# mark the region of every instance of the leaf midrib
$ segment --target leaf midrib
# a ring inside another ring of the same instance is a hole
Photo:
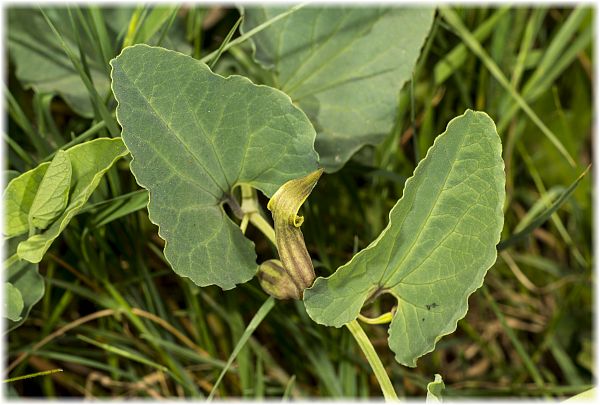
[[[199,166],[208,176],[223,194],[227,194],[227,193],[211,173],[204,165],[201,159],[199,159],[197,155],[193,153],[188,144],[184,142],[179,133],[169,125],[156,108],[126,72],[121,67],[121,71],[130,84],[130,87],[135,89],[149,108],[153,111],[155,116],[162,122],[164,126],[179,142],[190,156],[197,162]],[[213,193],[208,190],[204,189],[209,194],[213,195]]]
[[[394,269],[399,269],[409,256],[411,256],[413,249],[430,220],[432,212],[438,204],[440,197],[444,191],[448,180],[455,167],[457,160],[457,156],[459,155],[465,140],[467,136],[465,135],[461,140],[460,144],[457,148],[452,160],[451,166],[448,171],[444,180],[436,196],[431,205],[431,207],[427,215],[419,229],[410,246],[406,251],[402,259]],[[382,284],[383,279],[389,271],[389,259],[387,262],[386,268],[379,282],[380,285],[386,286],[390,278],[394,276],[395,272],[389,275]],[[472,123],[469,124],[465,133],[469,133]],[[399,233],[401,233],[403,229],[404,221],[406,217],[405,215]],[[411,207],[415,204],[416,200],[416,196],[412,203]],[[418,166],[412,178],[417,174]],[[402,200],[398,203],[401,204]],[[427,156],[423,159],[427,159]],[[414,267],[418,268],[419,266]]]

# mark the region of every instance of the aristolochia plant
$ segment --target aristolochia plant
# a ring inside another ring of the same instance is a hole
[[[113,91],[118,102],[117,117],[123,128],[122,138],[133,156],[131,168],[139,184],[150,191],[149,213],[166,242],[165,255],[175,271],[201,286],[216,284],[227,290],[252,278],[259,268],[251,241],[244,236],[243,231],[225,212],[224,203],[244,222],[250,220],[275,242],[280,257],[261,264],[258,278],[266,292],[277,298],[304,299],[308,314],[318,323],[339,327],[346,324],[357,337],[356,320],[363,305],[383,294],[392,294],[398,302],[390,326],[390,346],[400,363],[415,367],[417,358],[432,350],[439,339],[455,330],[457,321],[466,314],[468,296],[481,285],[486,272],[494,262],[503,222],[504,175],[500,141],[493,122],[485,113],[469,111],[451,121],[446,131],[438,137],[407,183],[402,197],[390,213],[390,222],[380,236],[327,279],[317,279],[300,229],[304,219],[296,214],[321,175],[313,146],[316,134],[307,116],[281,91],[265,86],[258,86],[241,76],[222,77],[213,73],[204,63],[179,53],[159,48],[142,45],[127,48],[112,63]],[[243,187],[247,197],[254,188],[271,198],[268,207],[274,218],[274,237],[269,225],[234,198],[237,186]]]

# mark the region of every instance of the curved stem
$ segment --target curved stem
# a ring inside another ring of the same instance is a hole
[[[358,319],[365,323],[370,324],[383,324],[390,323],[392,320],[393,316],[393,312],[387,312],[375,318],[370,318],[365,316],[361,314],[358,315]]]
[[[254,213],[249,216],[249,221],[259,230],[275,245],[276,245],[275,231],[268,221],[258,213]]]
[[[398,397],[386,372],[374,348],[364,331],[355,319],[346,325],[366,357],[377,379],[386,401],[397,401]],[[267,237],[273,244],[276,244],[275,231],[269,222],[259,213],[255,190],[251,187],[247,185],[241,185],[242,189],[242,210],[251,223]],[[389,317],[390,313],[384,315],[376,319]]]
[[[398,399],[397,395],[379,357],[370,341],[364,331],[356,320],[354,320],[344,325],[349,329],[368,361],[377,379],[386,401],[397,401]]]
[[[275,245],[276,245],[275,231],[271,225],[260,213],[257,199],[256,192],[251,186],[242,183],[241,188],[242,197],[241,210],[248,221],[256,227],[262,233]],[[245,224],[242,222],[243,226],[248,226]]]

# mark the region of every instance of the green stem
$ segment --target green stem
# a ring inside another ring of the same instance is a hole
[[[367,359],[377,379],[386,401],[398,401],[397,395],[379,357],[364,331],[356,320],[354,320],[346,324],[346,326],[350,331]]]
[[[397,401],[398,397],[386,372],[381,361],[366,334],[355,319],[346,325],[366,357],[377,379],[386,401]],[[241,185],[242,189],[242,210],[245,216],[248,216],[250,222],[258,229],[274,244],[276,244],[275,233],[273,228],[270,224],[258,211],[258,203],[256,199],[256,192],[249,185]]]
[[[275,246],[276,244],[275,231],[271,225],[263,216],[258,213],[254,213],[249,215],[249,221],[271,241]]]
[[[365,323],[370,324],[383,324],[390,323],[392,320],[393,316],[393,312],[387,312],[375,318],[370,318],[365,316],[361,314],[358,315],[358,319]]]
[[[276,245],[275,231],[271,225],[260,213],[257,199],[256,192],[251,186],[244,184],[241,185],[242,198],[241,209],[244,214],[244,217],[247,217],[249,222],[255,226],[260,231],[275,245]]]

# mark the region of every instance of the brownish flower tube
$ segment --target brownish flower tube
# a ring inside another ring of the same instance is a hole
[[[282,283],[281,287],[276,287],[277,290],[286,291],[288,295],[278,292],[274,295],[265,290],[276,298],[283,299],[289,298],[300,299],[304,290],[312,285],[316,277],[310,256],[308,253],[300,227],[305,219],[297,214],[299,209],[311,192],[323,172],[322,168],[306,176],[289,181],[279,188],[270,200],[267,207],[272,213],[274,224],[277,248],[282,264],[287,276],[280,275],[278,279]],[[292,293],[289,282],[298,288],[298,293]],[[273,267],[268,267],[269,273],[273,277]],[[261,269],[259,269],[259,280],[261,276]]]

